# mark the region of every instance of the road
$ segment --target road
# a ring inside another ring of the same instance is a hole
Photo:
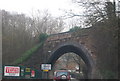
[[[78,81],[80,80],[74,79],[70,80],[73,81]]]
[[[71,81],[80,81],[74,78],[72,78]]]

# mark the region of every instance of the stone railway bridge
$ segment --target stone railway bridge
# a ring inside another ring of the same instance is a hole
[[[52,68],[53,67],[57,59],[61,56],[66,53],[72,52],[80,56],[85,63],[87,67],[88,74],[87,75],[88,79],[93,78],[94,78],[96,62],[96,52],[97,54],[94,43],[91,41],[93,40],[92,37],[91,32],[89,32],[90,29],[89,28],[84,30],[87,32],[82,33],[84,32],[68,32],[56,34],[54,34],[47,38],[47,39],[44,44],[43,51],[44,56],[42,57],[44,58],[43,63],[50,63],[52,64]]]

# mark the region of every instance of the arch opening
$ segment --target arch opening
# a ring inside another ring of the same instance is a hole
[[[87,70],[87,75],[86,79],[92,78],[91,77],[92,69],[94,64],[92,58],[90,54],[84,47],[77,44],[76,45],[74,44],[69,44],[65,45],[66,44],[63,45],[58,48],[53,52],[52,52],[50,57],[47,62],[48,64],[49,62],[52,66],[52,70],[53,68],[53,67],[56,61],[63,55],[67,53],[70,53],[71,52],[76,54],[81,57],[81,58],[84,62],[86,64]]]
[[[85,79],[87,75],[87,69],[86,65],[82,59],[81,58],[81,57],[76,54],[72,52],[68,53],[66,53],[60,57],[58,59],[54,65],[51,71],[50,70],[50,74],[49,74],[51,78],[52,79],[54,72],[58,70],[66,70],[70,72],[71,78],[76,79]]]

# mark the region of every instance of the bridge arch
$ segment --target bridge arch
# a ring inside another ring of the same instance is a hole
[[[51,55],[47,62],[48,63],[52,64],[52,68],[59,57],[60,57],[66,53],[72,52],[80,56],[85,63],[88,69],[87,79],[88,78],[89,80],[92,76],[92,71],[94,66],[94,62],[91,55],[86,48],[82,45],[74,42],[75,43],[71,42],[67,42],[69,43],[64,43],[60,45],[59,46],[59,47],[54,50],[50,55]]]

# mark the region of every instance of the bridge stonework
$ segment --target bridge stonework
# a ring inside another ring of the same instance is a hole
[[[93,65],[92,68],[92,72],[90,73],[93,73],[89,75],[92,75],[88,78],[96,78],[95,75],[96,71],[95,73],[96,69],[95,67],[96,63],[96,52],[97,54],[94,43],[92,42],[93,38],[92,40],[92,35],[90,33],[92,32],[87,32],[83,33],[79,32],[67,32],[65,33],[56,34],[49,36],[51,37],[47,37],[49,38],[45,41],[43,51],[44,49],[44,59],[45,57],[44,63],[47,63],[50,58],[55,51],[60,48],[60,46],[67,44],[72,44],[72,45],[76,44],[82,46],[83,46],[84,49],[87,50],[88,54],[89,53],[88,59],[90,57],[92,57],[92,59],[94,63],[91,65]],[[88,28],[87,30],[89,30]],[[47,58],[47,62],[46,60]],[[78,33],[80,34],[77,34]]]
[[[51,53],[49,52],[55,51],[53,50],[61,44],[63,44],[69,42],[73,43],[76,42],[84,46],[91,54],[91,57],[92,55],[94,59],[95,55],[92,53],[95,52],[91,49],[92,47],[92,46],[89,40],[89,36],[88,35],[84,35],[79,37],[77,35],[77,37],[72,35],[71,33],[64,33],[66,34],[62,34],[54,35],[48,38],[44,45],[44,54],[48,55],[47,56],[48,58]],[[62,37],[63,36],[65,37]]]

